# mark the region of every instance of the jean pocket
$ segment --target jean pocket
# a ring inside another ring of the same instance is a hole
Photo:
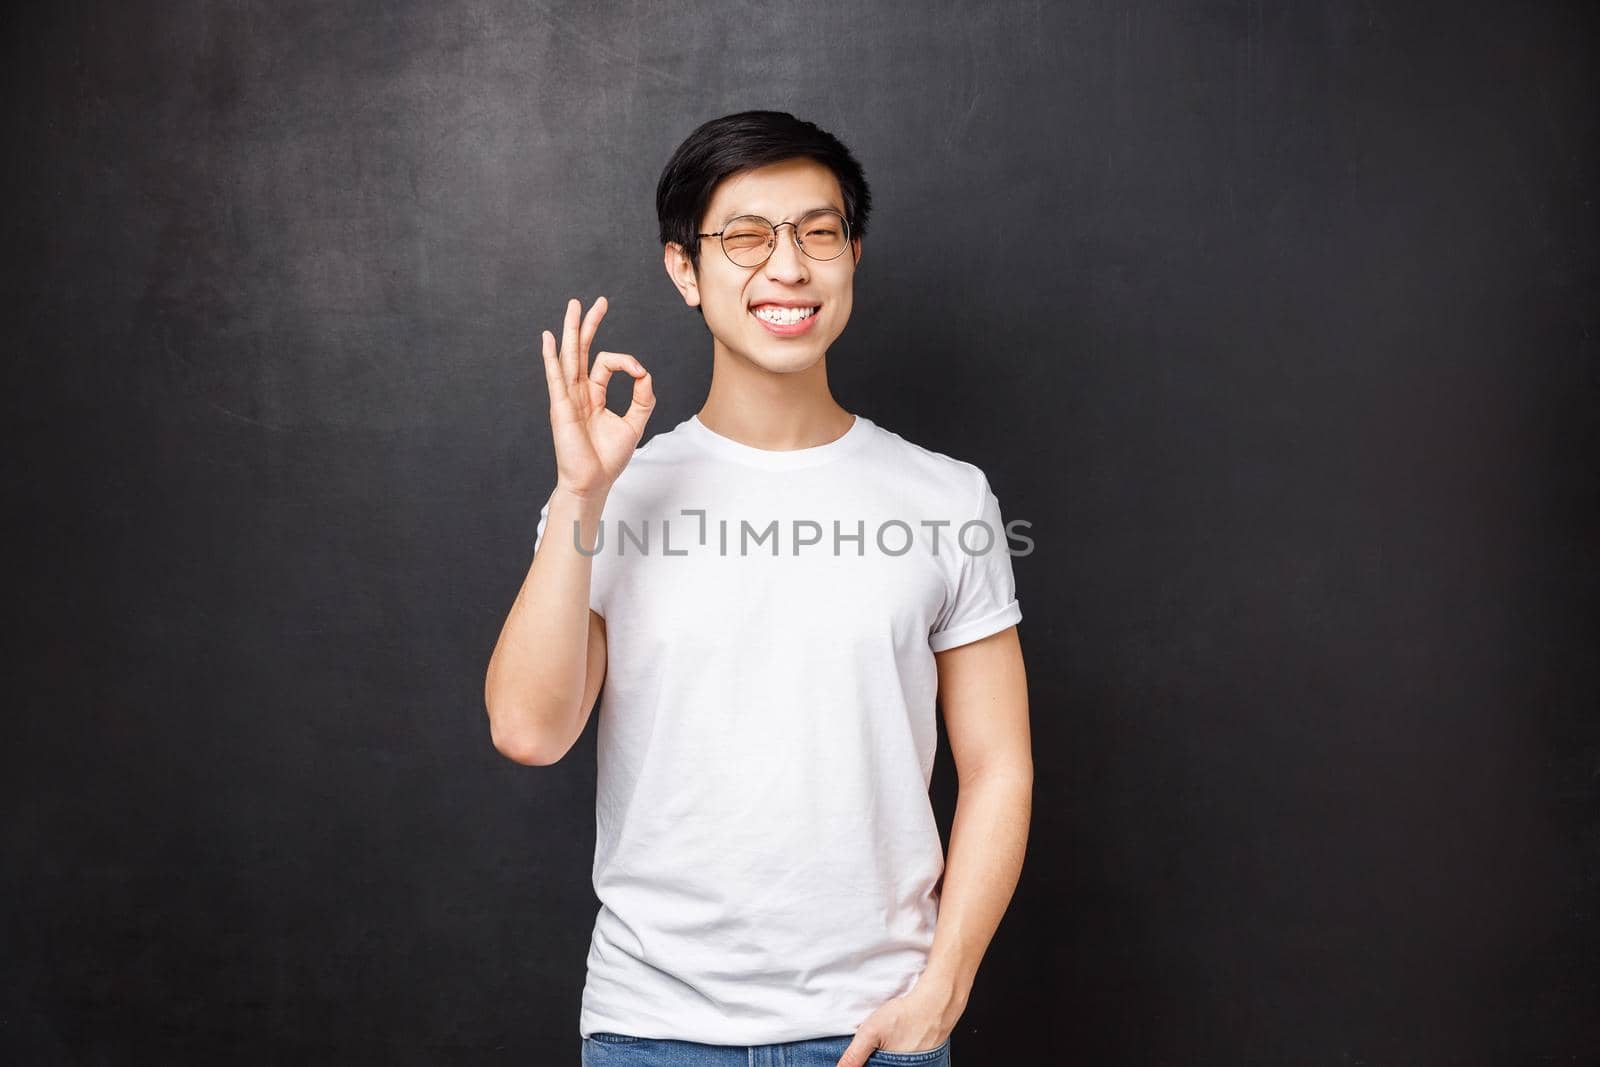
[[[868,1066],[875,1065],[901,1065],[914,1064],[929,1067],[950,1063],[950,1054],[951,1038],[947,1038],[942,1044],[930,1050],[904,1052],[879,1049],[872,1052],[867,1061]]]
[[[610,1032],[601,1032],[597,1031],[590,1035],[589,1039],[601,1044],[617,1045],[638,1043],[644,1040],[644,1038]]]

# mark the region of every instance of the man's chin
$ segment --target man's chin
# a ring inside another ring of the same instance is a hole
[[[808,370],[819,362],[825,353],[825,347],[812,343],[803,344],[788,343],[769,338],[757,340],[753,343],[744,342],[737,346],[722,344],[722,348],[731,357],[772,373],[795,373]]]

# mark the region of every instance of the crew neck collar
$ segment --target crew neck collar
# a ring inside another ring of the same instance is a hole
[[[757,448],[724,436],[712,430],[700,421],[697,412],[682,423],[692,440],[717,455],[745,465],[775,470],[787,470],[814,466],[834,461],[854,450],[867,439],[873,424],[864,416],[856,414],[853,422],[844,434],[829,442],[805,448],[786,450],[773,450]]]

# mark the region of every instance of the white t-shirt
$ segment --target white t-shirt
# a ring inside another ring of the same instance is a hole
[[[882,1004],[909,991],[925,968],[936,922],[945,859],[928,792],[935,753],[936,652],[982,638],[1020,621],[1008,543],[996,498],[979,467],[918,446],[858,415],[849,432],[826,444],[787,452],[758,449],[719,435],[692,416],[640,446],[607,497],[591,579],[591,608],[606,619],[609,662],[598,709],[597,839],[592,880],[601,905],[592,935],[579,1031],[752,1046],[851,1033]],[[549,503],[541,511],[535,547],[547,526]]]

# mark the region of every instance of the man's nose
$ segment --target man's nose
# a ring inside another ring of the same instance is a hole
[[[801,283],[807,280],[806,258],[797,246],[793,233],[793,224],[785,224],[777,229],[774,235],[775,246],[765,266],[768,277],[775,281],[791,283]]]

